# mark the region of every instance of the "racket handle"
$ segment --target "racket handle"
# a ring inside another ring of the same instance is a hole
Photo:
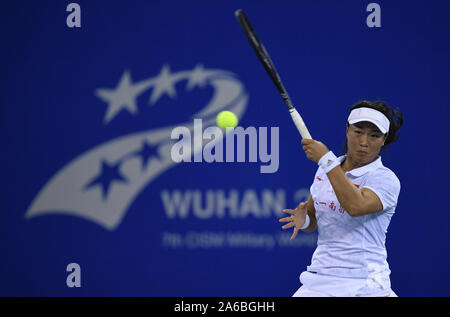
[[[303,139],[312,139],[312,138],[303,120],[298,112],[295,108],[290,108],[289,111],[294,122]]]

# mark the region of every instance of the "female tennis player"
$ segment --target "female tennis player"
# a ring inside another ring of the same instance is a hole
[[[311,264],[300,276],[301,287],[295,292],[294,297],[307,296],[339,296],[343,297],[356,296],[397,296],[391,289],[390,274],[385,243],[387,229],[396,207],[400,189],[400,182],[394,173],[382,164],[380,151],[398,139],[398,132],[404,121],[400,112],[391,108],[381,101],[362,101],[351,107],[346,130],[346,155],[337,158],[322,142],[310,139],[303,139],[302,144],[307,157],[319,165],[310,189],[310,195],[307,201],[302,203],[295,209],[283,210],[291,216],[278,220],[286,223],[282,229],[295,227],[291,239],[295,238],[299,230],[306,232],[318,231],[317,247],[312,257]]]

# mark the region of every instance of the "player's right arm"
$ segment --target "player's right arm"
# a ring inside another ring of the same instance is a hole
[[[312,198],[312,195],[309,195],[309,199],[308,197],[306,208],[307,208],[307,213],[310,219],[310,223],[308,227],[307,228],[302,230],[302,231],[307,232],[312,232],[316,230],[317,228],[317,220],[315,216],[315,211],[314,202]]]
[[[315,215],[314,200],[313,202],[311,194],[306,202],[301,202],[297,208],[293,209],[285,209],[282,211],[290,215],[290,216],[279,219],[279,222],[289,222],[283,226],[282,225],[282,229],[288,229],[294,227],[294,230],[290,240],[293,240],[297,235],[299,230],[302,230],[304,232],[313,232],[317,227],[317,221]],[[310,222],[307,228],[301,229],[305,224],[307,214]]]

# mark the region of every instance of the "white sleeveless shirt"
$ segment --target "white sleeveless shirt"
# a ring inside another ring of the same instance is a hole
[[[314,181],[310,189],[315,208],[318,227],[318,236],[317,247],[312,258],[311,265],[307,267],[307,271],[332,276],[362,279],[368,281],[369,291],[373,288],[390,289],[390,272],[385,245],[386,235],[391,218],[395,211],[400,190],[400,182],[394,173],[383,165],[379,156],[374,162],[364,166],[345,173],[346,177],[358,188],[370,188],[380,199],[384,209],[378,212],[356,217],[350,216],[341,206],[325,173],[321,167],[317,170]],[[346,156],[341,156],[338,160],[343,161]]]

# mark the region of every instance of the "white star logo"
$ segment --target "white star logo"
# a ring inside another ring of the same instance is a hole
[[[157,76],[133,83],[131,77],[130,73],[127,69],[123,74],[115,89],[103,88],[98,89],[94,92],[99,98],[106,102],[108,106],[104,119],[104,124],[108,124],[113,119],[124,109],[134,116],[138,114],[137,97],[151,87],[152,89],[151,95],[149,101],[150,106],[153,106],[162,96],[167,95],[172,99],[177,96],[176,85],[180,80],[187,80],[186,90],[189,91],[196,87],[202,87],[211,82],[211,78],[217,75],[222,76],[227,75],[232,76],[232,74],[221,70],[205,70],[202,64],[198,64],[193,70],[171,73],[169,65],[164,65]]]
[[[168,94],[173,99],[176,95],[176,91],[174,86],[178,78],[175,76],[171,76],[170,69],[169,65],[164,65],[160,73],[155,80],[152,94],[150,100],[150,104],[155,104],[158,99],[164,94]]]
[[[131,76],[128,70],[125,70],[121,78],[119,83],[115,89],[96,89],[96,95],[103,100],[108,103],[108,108],[104,120],[105,125],[110,122],[120,111],[124,109],[133,115],[136,115],[137,112],[136,99],[139,94],[148,88],[148,84],[144,82],[134,85],[132,85]]]
[[[210,75],[210,72],[205,71],[202,64],[198,64],[192,72],[191,72],[186,88],[189,91],[193,89],[195,86],[204,87],[205,84],[207,79]]]
[[[112,231],[119,226],[128,210],[140,193],[163,173],[176,165],[171,156],[171,149],[174,142],[170,132],[181,123],[173,123],[166,126],[132,132],[103,141],[72,159],[51,177],[43,188],[36,194],[25,215],[27,220],[40,215],[62,214],[76,216],[96,223]],[[124,70],[115,88],[101,88],[94,91],[96,96],[106,103],[104,118],[105,123],[111,122],[117,116],[137,117],[141,106],[139,98],[148,92],[151,97],[144,96],[156,102],[163,96],[174,97],[180,92],[175,89],[189,87],[208,86],[210,99],[204,100],[205,104],[193,117],[203,119],[203,126],[215,125],[215,114],[225,109],[232,111],[240,118],[247,107],[248,97],[243,85],[233,73],[219,69],[206,69],[200,64],[193,69],[171,72],[168,66],[164,66],[156,77],[149,77],[137,82],[132,81],[130,71]],[[203,152],[204,142],[194,143],[188,156]],[[192,134],[195,129],[190,119],[181,125],[186,126]],[[221,136],[207,143],[211,145],[223,141]],[[179,94],[178,98],[185,97]]]

